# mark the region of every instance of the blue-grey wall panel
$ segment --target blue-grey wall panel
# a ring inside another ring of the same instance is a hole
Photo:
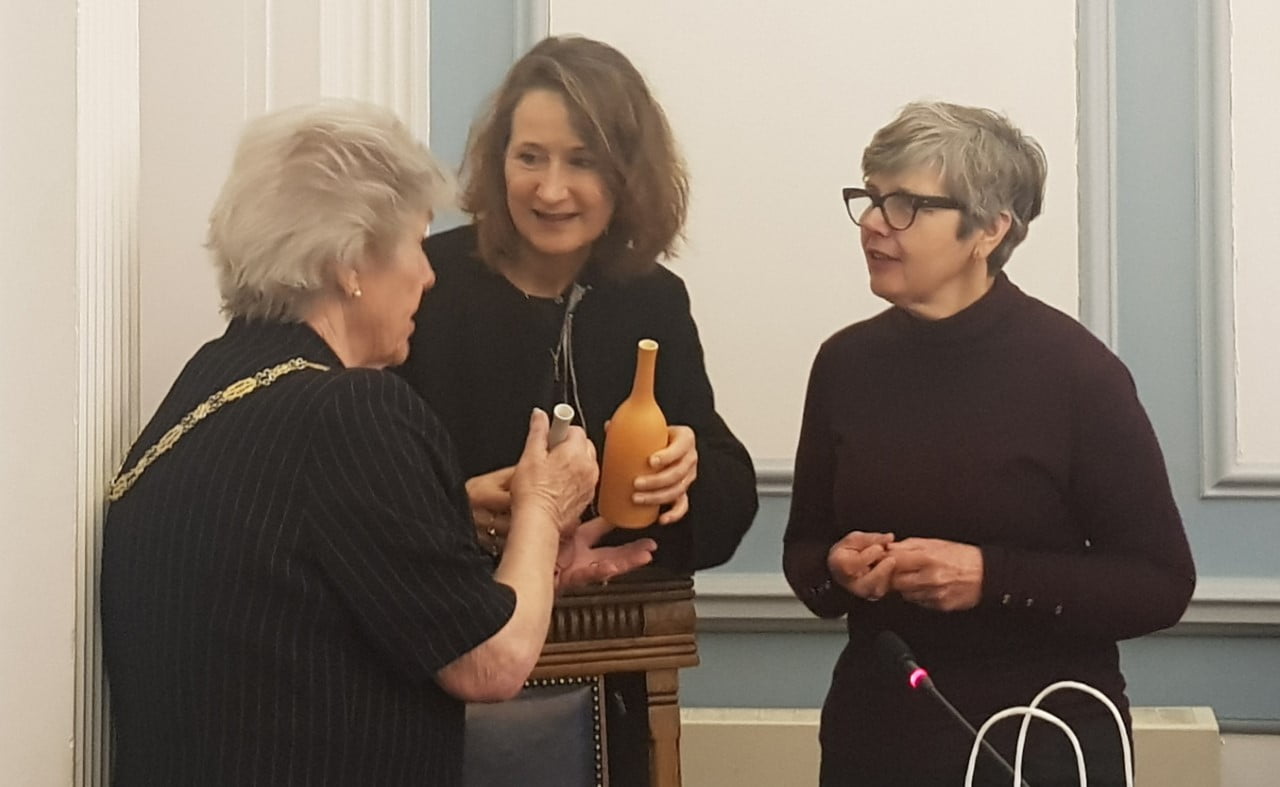
[[[1280,707],[1280,682],[1273,677],[1280,660],[1280,638],[1207,637],[1159,635],[1121,644],[1122,662],[1129,685],[1128,693],[1132,704],[1148,706],[1210,705],[1220,720],[1277,720]],[[819,707],[825,695],[832,669],[845,640],[843,633],[705,633],[699,634],[700,667],[681,673],[681,703],[693,707],[759,707],[768,708]]]
[[[1191,539],[1201,576],[1249,576],[1280,577],[1280,500],[1202,499],[1198,335],[1197,103],[1201,96],[1197,66],[1197,0],[1127,0],[1116,3],[1118,288],[1119,292],[1119,352],[1131,369],[1161,439],[1179,505]]]

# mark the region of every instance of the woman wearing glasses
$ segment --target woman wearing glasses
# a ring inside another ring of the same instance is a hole
[[[875,135],[863,155],[864,185],[843,192],[851,218],[858,226],[872,291],[892,307],[833,335],[821,347],[812,368],[796,460],[794,492],[783,552],[786,576],[800,599],[820,617],[847,616],[849,641],[836,666],[822,716],[822,785],[949,785],[961,783],[972,741],[941,707],[912,693],[905,679],[878,665],[873,644],[881,631],[894,631],[909,643],[940,689],[975,727],[1002,708],[1025,704],[1054,681],[1072,679],[1095,686],[1128,714],[1116,642],[1171,626],[1182,616],[1195,584],[1194,566],[1155,436],[1125,365],[1078,323],[1018,289],[1001,270],[1041,209],[1047,162],[1039,145],[993,111],[938,103],[912,104]],[[1072,725],[1084,745],[1092,785],[1125,783],[1120,746],[1110,712],[1084,693],[1056,693],[1045,707]],[[1075,756],[1057,728],[1037,723],[1028,742],[1025,780],[1034,785],[1076,784]],[[1009,774],[984,754],[975,784],[1009,784]],[[1005,724],[989,737],[1010,762],[1018,725]]]

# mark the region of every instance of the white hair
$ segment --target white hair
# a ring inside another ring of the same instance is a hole
[[[453,204],[454,180],[390,111],[362,102],[330,100],[278,110],[251,121],[242,134],[229,174],[210,215],[207,243],[218,271],[223,312],[232,317],[301,320],[313,299],[335,286],[339,274],[389,253],[409,220]]]

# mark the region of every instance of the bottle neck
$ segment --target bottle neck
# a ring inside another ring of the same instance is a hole
[[[655,399],[654,387],[655,383],[655,371],[657,350],[656,346],[651,349],[641,346],[637,352],[637,358],[631,398],[641,400],[651,401]]]

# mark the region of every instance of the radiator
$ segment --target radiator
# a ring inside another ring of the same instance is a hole
[[[819,755],[817,739],[819,711],[815,709],[754,709],[684,708],[682,714],[681,744],[683,783],[689,787],[816,787]],[[1133,708],[1136,787],[1220,787],[1221,740],[1213,710],[1206,707]],[[957,787],[963,784],[963,773],[957,777]]]

